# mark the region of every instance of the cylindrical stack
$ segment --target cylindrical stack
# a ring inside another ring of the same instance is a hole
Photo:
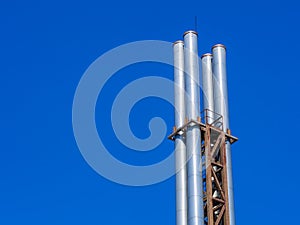
[[[188,225],[200,225],[204,224],[203,205],[203,198],[202,169],[200,164],[201,160],[200,152],[201,150],[201,139],[200,128],[197,126],[188,126],[186,134],[186,143],[188,162]],[[200,88],[199,81],[199,73],[198,50],[197,41],[198,37],[196,31],[188,31],[184,33],[184,57],[186,77],[186,112],[188,120],[197,120],[200,116],[200,103],[199,92]]]
[[[201,59],[202,63],[202,85],[203,97],[203,101],[204,109],[208,109],[207,110],[205,114],[206,118],[206,122],[209,124],[213,123],[214,119],[214,113],[213,115],[214,107],[213,84],[212,65],[212,54],[208,53],[203,55],[202,55]]]
[[[187,182],[186,159],[186,153],[185,138],[183,135],[179,135],[175,140],[176,171],[176,225],[187,225]],[[185,122],[185,90],[184,67],[184,45],[183,41],[176,41],[173,46],[174,60],[174,81],[175,113],[175,125],[177,128],[183,126]]]
[[[213,73],[214,83],[213,81],[214,87],[213,86],[214,94],[214,108],[215,112],[223,116],[223,131],[226,132],[229,127],[229,123],[228,100],[227,84],[226,63],[226,49],[224,45],[218,44],[212,47],[213,59]],[[231,150],[230,143],[226,143],[227,172],[228,186],[228,193],[229,211],[229,215],[230,225],[235,225],[234,206],[233,189],[231,157]]]

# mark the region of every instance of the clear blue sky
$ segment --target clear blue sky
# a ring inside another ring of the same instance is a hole
[[[0,63],[1,67],[0,84],[1,114],[0,201],[0,224],[61,225],[71,224],[82,225],[115,225],[120,224],[141,225],[175,225],[175,181],[173,177],[161,183],[145,187],[129,187],[116,184],[101,177],[85,162],[77,147],[72,128],[72,103],[76,87],[83,73],[96,58],[107,51],[127,42],[150,39],[161,40],[172,42],[182,37],[183,32],[194,27],[194,17],[198,16],[199,53],[207,53],[212,45],[222,42],[228,49],[228,77],[231,125],[232,133],[241,139],[232,148],[234,177],[236,218],[237,224],[247,225],[260,224],[297,224],[300,197],[297,192],[300,188],[298,161],[300,154],[298,145],[300,116],[299,98],[300,76],[298,67],[300,47],[300,3],[296,1],[257,1],[130,1],[27,1],[14,0],[0,2]],[[127,162],[138,164],[149,164],[160,160],[172,152],[174,144],[166,139],[155,151],[144,154],[127,151],[117,140],[109,123],[111,102],[122,87],[132,80],[150,74],[156,74],[172,79],[172,69],[159,65],[144,64],[126,68],[118,73],[108,82],[98,100],[97,109],[101,106],[96,119],[106,132],[99,132],[116,157]],[[165,102],[155,98],[149,98],[138,103],[132,112],[132,129],[138,137],[148,137],[148,120],[154,116],[164,117],[170,132],[173,125],[173,108]]]

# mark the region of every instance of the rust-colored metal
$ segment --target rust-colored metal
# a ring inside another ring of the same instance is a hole
[[[173,126],[173,131],[174,133],[177,129],[176,126]]]
[[[231,135],[231,130],[227,128],[226,133],[230,135]]]
[[[223,187],[227,187],[228,186],[227,173],[226,174],[227,168],[226,151],[226,143],[225,140],[222,144],[220,155],[222,163],[223,163],[223,174],[222,172]],[[227,190],[223,193],[225,194],[225,199],[227,200],[225,205],[227,209],[229,209],[228,194],[227,188],[224,188]],[[229,225],[229,214],[228,210],[226,210],[227,212],[224,216],[225,224],[227,224]]]
[[[176,135],[180,135],[180,133],[184,133],[186,128],[189,126],[191,126],[196,125],[200,127],[201,132],[205,132],[206,130],[206,124],[199,122],[195,120],[189,120],[191,121],[187,121],[183,126],[179,127],[168,136],[168,140],[169,139],[174,141],[176,139]],[[238,139],[238,138],[232,135],[226,134],[225,135],[226,140],[228,140],[231,144],[239,140]],[[210,125],[211,129],[217,129],[211,126]],[[217,130],[219,130],[218,128]]]
[[[204,216],[208,218],[206,219],[209,221],[213,221],[214,219],[214,214],[209,212],[213,212],[213,200],[212,195],[213,197],[213,192],[212,182],[207,181],[212,177],[211,170],[212,172],[211,157],[211,146],[210,141],[211,143],[210,136],[210,132],[205,132],[204,137],[205,135],[205,142],[204,140],[205,146],[205,159],[206,175],[204,179],[203,178],[205,185],[206,183],[206,198],[204,201],[204,205],[206,205],[206,212],[204,212]]]
[[[184,135],[188,126],[199,126],[201,132],[201,136],[203,137],[200,151],[202,156],[206,156],[202,166],[205,176],[203,176],[204,191],[203,192],[204,218],[204,225],[230,225],[229,218],[228,192],[227,189],[228,184],[227,177],[226,144],[231,144],[237,141],[237,137],[231,135],[231,130],[223,131],[223,118],[218,113],[214,117],[215,121],[209,124],[208,123],[208,114],[205,110],[204,121],[202,123],[200,117],[195,120],[186,120],[184,125],[180,127],[174,127],[173,133],[168,136],[169,139],[174,141],[178,135]]]
[[[204,181],[206,184],[206,199],[203,200],[206,205],[207,205],[204,209],[204,215],[206,216],[205,225],[230,225],[229,222],[228,200],[227,185],[226,160],[225,146],[226,144],[226,133],[219,129],[208,124],[206,124],[205,139],[205,149],[206,175]]]

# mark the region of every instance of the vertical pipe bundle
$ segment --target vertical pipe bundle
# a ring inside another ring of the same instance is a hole
[[[212,47],[213,57],[213,71],[214,83],[213,81],[214,87],[213,86],[214,94],[214,108],[215,112],[223,116],[223,131],[226,132],[229,128],[229,123],[228,100],[227,84],[226,63],[226,46],[219,44]],[[230,225],[235,225],[234,207],[233,192],[233,188],[231,158],[231,150],[230,143],[226,143],[227,172],[228,186],[228,193],[229,211],[229,215]]]
[[[198,49],[198,34],[194,31],[188,31],[184,33],[184,41],[176,41],[173,46],[174,60],[174,75],[175,117],[175,128],[183,127],[185,128],[175,132],[176,179],[176,225],[202,225],[206,223],[204,220],[203,195],[203,183],[207,183],[202,178],[202,167],[209,164],[202,164],[201,155],[202,147],[200,126],[193,121],[199,121],[200,115],[200,93],[199,72]],[[202,73],[202,85],[204,105],[204,109],[207,109],[206,114],[206,122],[218,128],[223,128],[223,132],[227,133],[229,129],[228,97],[227,88],[226,59],[226,49],[224,45],[219,44],[212,47],[212,54],[208,53],[201,56]],[[226,202],[223,207],[227,212],[225,222],[221,212],[219,216],[210,208],[210,215],[209,224],[222,224],[235,225],[232,176],[231,155],[230,143],[226,143],[225,156],[220,162],[225,162],[222,177],[224,190],[226,190]],[[219,126],[214,123],[217,118],[216,114],[222,115],[224,121],[220,121],[223,127]],[[205,178],[210,179],[214,180],[214,178]],[[223,144],[225,146],[225,138]],[[229,207],[228,210],[225,205]]]
[[[200,128],[197,126],[188,126],[186,134],[186,144],[188,163],[188,225],[201,225],[204,223],[203,208],[203,204],[202,169],[200,164],[201,160],[201,139]],[[193,31],[188,31],[184,33],[184,61],[186,76],[186,112],[188,120],[196,120],[200,117],[199,86],[199,73],[198,50],[197,40],[198,38],[197,33]]]
[[[176,225],[187,225],[187,182],[186,159],[186,155],[185,136],[180,135],[175,139],[176,175]],[[180,127],[184,125],[185,121],[185,90],[184,67],[184,45],[183,41],[177,41],[173,43],[174,63],[174,87],[175,109],[175,126]]]

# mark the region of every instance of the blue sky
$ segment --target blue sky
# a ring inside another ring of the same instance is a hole
[[[98,175],[84,160],[77,147],[72,128],[72,102],[77,85],[84,72],[93,61],[108,50],[128,42],[153,39],[172,42],[181,38],[184,31],[194,28],[194,17],[198,16],[199,52],[204,53],[210,51],[211,46],[221,42],[227,46],[228,76],[231,130],[241,140],[232,147],[236,219],[237,224],[296,224],[299,196],[297,192],[300,188],[298,162],[300,155],[297,143],[300,118],[299,95],[298,91],[300,79],[298,68],[300,47],[300,9],[297,1],[182,1],[60,1],[1,1],[0,6],[0,60],[1,70],[0,83],[1,115],[0,200],[0,224],[62,225],[69,224],[105,225],[124,224],[175,224],[175,181],[173,177],[161,183],[144,187],[131,187],[116,184]],[[111,102],[121,88],[129,82],[150,73],[172,79],[172,67],[148,63],[130,66],[120,71],[107,82],[98,99],[96,120],[100,135],[115,157],[126,162],[142,165],[159,161],[172,152],[174,143],[166,140],[156,149],[148,153],[129,152],[116,138],[109,122]],[[155,98],[141,100],[133,109],[130,121],[134,133],[141,138],[149,136],[148,122],[154,115],[164,118],[170,132],[173,125],[173,109],[168,103]]]

